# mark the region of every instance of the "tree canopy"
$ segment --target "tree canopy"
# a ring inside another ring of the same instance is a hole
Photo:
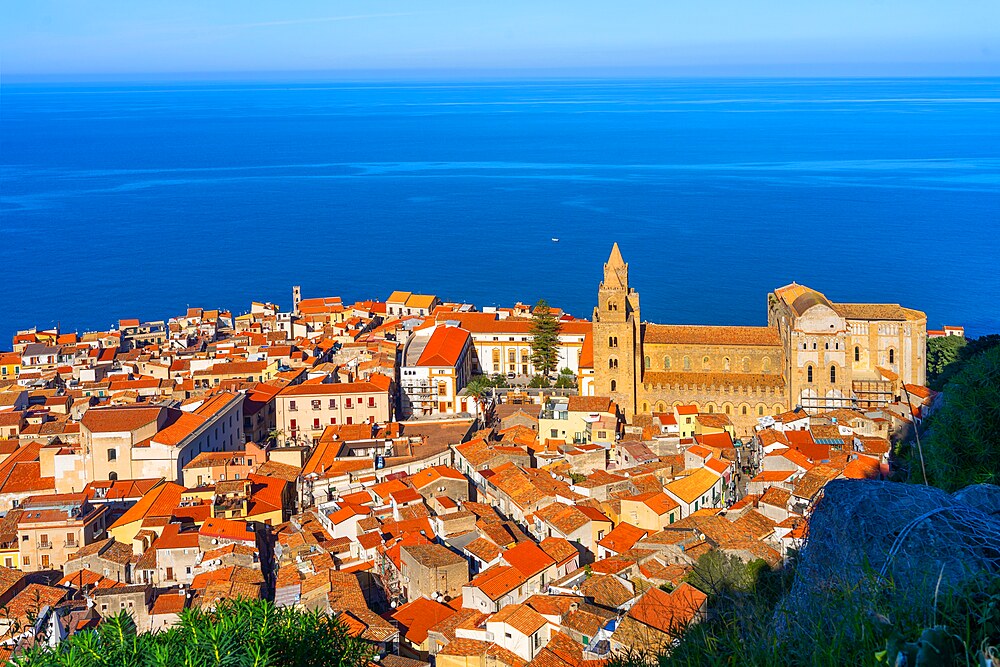
[[[949,336],[927,339],[927,382],[929,387],[939,391],[943,389],[951,379],[958,374],[969,361],[981,353],[989,349],[1000,346],[1000,334],[992,334],[976,338],[967,339],[955,336]]]
[[[949,366],[958,360],[960,351],[966,344],[965,338],[958,336],[942,336],[944,337],[928,338],[927,343],[927,370],[928,384],[934,388],[938,380]]]
[[[970,359],[947,384],[943,405],[928,421],[925,442],[923,449],[928,475],[933,485],[952,491],[977,483],[1000,484],[1000,375],[1000,346],[994,346]]]
[[[537,373],[547,376],[551,374],[556,370],[558,363],[558,335],[560,328],[560,324],[546,301],[543,299],[538,301],[534,309],[531,331],[533,338],[531,346],[532,350],[531,359]]]

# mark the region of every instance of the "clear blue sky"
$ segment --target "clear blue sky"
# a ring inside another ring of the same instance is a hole
[[[952,74],[959,75],[1000,74],[1000,0],[327,0],[6,0],[0,3],[0,73],[9,78],[51,75],[339,70],[404,71],[592,71],[632,70],[666,74]]]

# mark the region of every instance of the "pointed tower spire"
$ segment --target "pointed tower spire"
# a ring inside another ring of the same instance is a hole
[[[615,242],[612,249],[609,259],[607,263],[610,268],[617,268],[625,265],[625,263],[622,256],[617,242]]]
[[[623,258],[617,243],[614,243],[610,256],[604,267],[604,279],[603,286],[609,288],[622,289],[628,292],[628,267]]]

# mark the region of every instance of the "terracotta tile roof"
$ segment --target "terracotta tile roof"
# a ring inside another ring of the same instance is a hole
[[[516,568],[504,565],[494,565],[478,575],[469,582],[468,586],[478,588],[489,598],[494,601],[498,600],[504,595],[512,591],[525,583],[526,579]]]
[[[260,569],[234,565],[214,570],[200,573],[193,578],[191,587],[197,589],[207,588],[211,583],[225,582],[254,584],[264,584],[264,579]]]
[[[898,304],[874,304],[852,303],[837,303],[832,305],[836,312],[846,319],[863,320],[876,320],[899,321],[907,319],[904,309]]]
[[[90,498],[97,497],[97,489],[104,489],[102,498],[106,500],[120,500],[138,498],[143,496],[162,482],[163,478],[153,479],[117,480],[103,480],[90,482],[84,490]]]
[[[759,502],[765,504],[784,509],[787,507],[788,501],[791,495],[791,492],[780,487],[773,486],[767,488],[765,492],[760,496]]]
[[[16,461],[8,468],[6,477],[0,489],[1,494],[52,491],[55,487],[55,477],[41,477],[41,466],[39,462]]]
[[[537,545],[530,541],[523,541],[503,553],[503,560],[515,568],[526,578],[530,578],[555,564],[554,560]]]
[[[432,633],[443,636],[447,642],[455,639],[457,629],[466,627],[477,628],[481,626],[482,622],[486,619],[487,615],[479,612],[474,609],[464,608],[460,608],[456,610],[455,614],[436,623],[428,629],[428,633]]]
[[[448,643],[445,647],[438,651],[438,655],[474,657],[478,659],[483,656],[493,659],[488,664],[506,667],[525,667],[526,662],[515,654],[508,650],[491,643],[477,640],[462,638],[456,638]]]
[[[152,615],[179,614],[185,608],[187,599],[186,594],[171,594],[162,594],[156,598],[152,606],[150,613]]]
[[[587,488],[593,488],[623,482],[627,480],[627,478],[601,470],[595,470],[592,474],[588,475],[586,480],[575,484],[576,487]]]
[[[504,607],[487,619],[487,623],[502,623],[529,637],[547,625],[548,621],[536,611],[530,607],[523,604],[511,604]]]
[[[463,564],[466,562],[464,558],[441,545],[433,543],[427,544],[416,544],[403,546],[402,550],[408,554],[417,562],[424,567],[429,568],[446,567],[444,566]]]
[[[552,536],[544,539],[539,543],[539,547],[559,565],[562,565],[580,554],[575,547],[566,539]]]
[[[534,515],[555,528],[565,535],[569,534],[589,524],[592,519],[579,508],[559,502],[553,502],[535,511]]]
[[[48,586],[37,583],[30,583],[5,606],[4,617],[17,622],[22,626],[29,625],[42,609],[47,606],[53,606],[64,599],[70,592],[64,588]]]
[[[704,468],[700,468],[689,474],[667,484],[665,488],[685,502],[690,504],[704,495],[718,482],[719,476]]]
[[[627,616],[645,625],[665,633],[672,633],[687,626],[693,620],[707,600],[707,595],[687,583],[683,583],[671,593],[667,593],[658,588],[650,588],[629,611]]]
[[[469,332],[460,328],[448,326],[439,326],[430,337],[415,366],[451,367],[458,365],[461,359],[461,354],[470,341]]]
[[[562,627],[568,630],[572,630],[585,636],[591,637],[595,636],[606,623],[607,619],[593,612],[589,609],[580,609],[570,611],[562,621]]]
[[[460,471],[448,466],[430,466],[408,477],[407,480],[414,488],[421,489],[430,484],[438,482],[442,479],[449,479],[459,481],[467,481],[467,479]]]
[[[840,475],[841,471],[829,465],[817,465],[805,473],[796,484],[794,489],[792,495],[799,498],[810,500],[830,481]]]
[[[634,526],[626,522],[621,522],[598,542],[599,545],[604,547],[619,554],[623,553],[631,548],[637,542],[648,535],[649,531]]]
[[[242,541],[256,543],[256,537],[254,532],[249,529],[247,522],[220,518],[213,518],[205,521],[199,529],[199,534],[207,537]]]
[[[481,537],[474,540],[465,546],[466,551],[485,563],[489,563],[496,559],[501,554],[501,550],[495,543]]]
[[[640,502],[652,510],[659,516],[663,516],[671,511],[680,507],[676,501],[661,491],[653,493],[646,493],[628,498],[623,498],[622,501]]]
[[[749,533],[752,538],[758,540],[763,539],[773,534],[776,522],[765,516],[756,510],[750,509],[741,514],[733,523],[737,527]]]
[[[580,585],[580,592],[585,596],[592,599],[596,605],[615,608],[631,600],[635,595],[632,589],[625,585],[619,577],[612,575],[592,575],[584,580]]]
[[[857,455],[856,458],[847,463],[842,474],[846,479],[878,479],[881,475],[881,466],[878,459],[863,455]]]
[[[861,443],[863,448],[866,453],[881,456],[889,453],[891,449],[891,444],[887,439],[878,437],[858,437]]]
[[[643,336],[643,344],[725,345],[730,346],[766,346],[781,347],[781,341],[777,329],[771,327],[671,325],[645,324]]]
[[[609,413],[614,411],[615,405],[610,397],[598,396],[570,396],[568,400],[568,411],[573,412],[596,413]]]
[[[421,597],[413,601],[400,606],[390,617],[400,625],[406,639],[417,645],[423,643],[427,638],[428,630],[432,627],[455,614],[456,610],[438,602]]]
[[[93,408],[86,411],[80,423],[91,432],[119,432],[134,431],[159,419],[164,408],[158,407],[112,407],[110,408]]]
[[[56,585],[81,590],[85,588],[110,588],[123,587],[127,584],[103,576],[85,568],[64,576]]]
[[[124,526],[147,517],[170,517],[178,506],[180,502],[181,495],[185,490],[184,486],[171,482],[166,482],[157,486],[130,508],[117,520],[112,524],[111,529]]]

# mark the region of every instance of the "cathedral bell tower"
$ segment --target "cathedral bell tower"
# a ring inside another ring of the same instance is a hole
[[[623,410],[627,418],[631,419],[636,413],[637,384],[641,381],[641,325],[638,293],[629,287],[628,276],[628,265],[624,261],[616,242],[604,267],[604,277],[599,287],[598,302],[593,315],[593,336],[595,387],[595,395],[610,396]]]

